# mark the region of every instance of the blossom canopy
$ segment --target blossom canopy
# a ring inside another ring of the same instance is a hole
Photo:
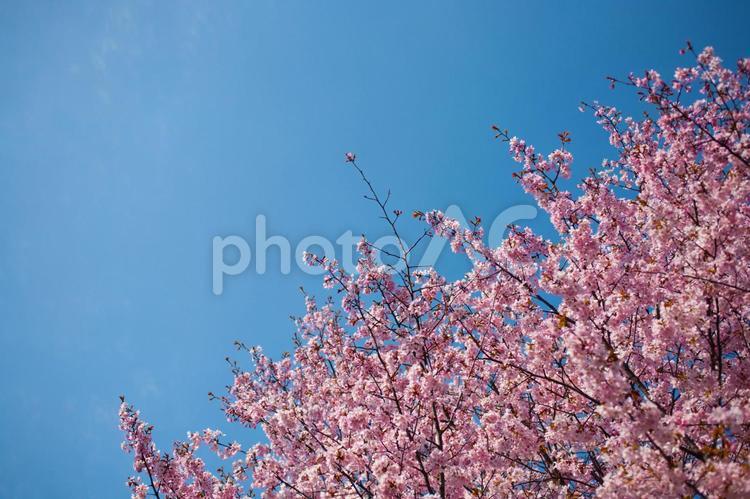
[[[573,162],[569,133],[560,134],[561,147],[545,156],[525,141],[493,127],[521,168],[513,175],[549,216],[557,234],[551,240],[516,226],[498,248],[485,245],[479,219],[468,228],[438,212],[415,212],[427,225],[426,237],[444,237],[471,261],[471,270],[461,279],[449,282],[435,269],[410,266],[406,246],[401,267],[379,264],[372,245],[362,239],[356,273],[348,274],[336,262],[311,256],[310,263],[325,268],[324,285],[337,294],[322,302],[306,296],[306,315],[296,320],[295,351],[274,361],[258,348],[245,348],[253,361],[251,370],[237,368],[229,393],[219,398],[230,421],[263,429],[268,441],[244,448],[213,430],[191,435],[168,452],[157,451],[151,427],[124,401],[120,412],[125,450],[133,452],[136,474],[128,482],[134,496],[236,498],[261,490],[264,497],[643,497],[750,497],[750,58],[728,69],[709,47],[698,54],[688,45],[697,62],[666,79],[654,71],[610,82],[631,87],[649,108],[640,120],[626,116],[617,109],[599,104],[585,104],[605,130],[618,155],[587,174],[572,192],[565,187]],[[212,474],[195,452],[205,445],[232,463],[228,470]],[[372,197],[397,236],[399,216],[372,189]],[[344,159],[362,173],[352,152]]]

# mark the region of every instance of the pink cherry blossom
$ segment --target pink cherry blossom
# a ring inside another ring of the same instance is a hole
[[[517,226],[499,247],[487,247],[479,224],[468,229],[437,211],[418,214],[428,222],[428,235],[448,238],[454,251],[464,254],[473,266],[463,278],[449,282],[433,268],[414,268],[405,257],[403,272],[377,263],[374,248],[363,239],[356,273],[348,274],[335,263],[309,254],[308,263],[322,267],[335,298],[321,301],[306,297],[306,315],[296,320],[295,350],[277,361],[241,344],[253,363],[251,370],[238,369],[228,394],[220,398],[230,422],[264,429],[266,442],[242,449],[214,429],[191,435],[168,453],[156,450],[151,428],[134,409],[123,403],[120,414],[125,450],[133,453],[135,476],[127,481],[134,497],[231,498],[261,488],[264,497],[739,497],[750,495],[750,59],[740,60],[733,72],[709,48],[696,55],[695,67],[678,69],[671,83],[652,71],[611,82],[632,90],[651,107],[642,119],[630,118],[617,109],[596,103],[583,105],[606,130],[617,154],[574,185],[563,185],[573,166],[571,144],[543,156],[525,141],[496,130],[520,168],[513,176],[548,214],[558,234],[551,240]],[[210,473],[195,451],[204,446],[225,459],[237,458],[224,473]],[[396,218],[373,189],[372,196],[397,236]]]

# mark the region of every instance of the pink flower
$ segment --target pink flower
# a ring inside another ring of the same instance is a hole
[[[581,174],[577,186],[567,181],[574,159],[567,146],[543,155],[520,138],[509,138],[509,154],[518,164],[514,176],[550,218],[553,232],[549,238],[517,226],[499,247],[488,247],[477,219],[467,228],[439,211],[417,212],[432,237],[447,239],[453,251],[466,255],[468,272],[451,282],[434,269],[416,266],[398,273],[377,262],[376,248],[361,240],[356,271],[348,274],[333,260],[306,255],[305,260],[324,269],[328,300],[305,296],[304,316],[295,319],[294,350],[275,361],[257,348],[246,349],[250,365],[236,368],[228,394],[220,399],[229,421],[263,429],[267,441],[244,452],[236,442],[226,443],[218,429],[192,433],[168,452],[157,450],[150,427],[133,408],[122,403],[119,422],[138,474],[126,482],[137,499],[156,492],[162,497],[234,499],[250,488],[263,489],[264,497],[334,496],[435,497],[595,496],[600,497],[747,497],[750,493],[750,348],[749,343],[750,291],[750,59],[740,60],[736,73],[724,68],[712,49],[704,50],[693,68],[678,69],[670,86],[654,70],[629,80],[650,108],[641,118],[630,118],[617,109],[594,103],[591,108],[615,149],[614,157]],[[225,459],[238,458],[214,475],[196,454],[202,446]]]

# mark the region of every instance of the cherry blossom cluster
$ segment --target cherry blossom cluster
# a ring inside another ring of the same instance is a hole
[[[362,239],[356,272],[346,273],[335,261],[308,254],[307,261],[325,270],[324,284],[333,296],[321,301],[306,296],[306,314],[296,320],[295,350],[276,360],[239,343],[253,361],[251,370],[238,369],[228,394],[219,398],[230,421],[263,429],[268,441],[242,451],[213,430],[191,435],[168,455],[156,451],[151,428],[125,403],[120,411],[126,450],[133,452],[136,477],[129,480],[134,497],[231,498],[261,490],[264,497],[750,497],[750,68],[750,59],[740,60],[732,71],[708,48],[697,54],[689,44],[696,65],[678,69],[670,81],[654,71],[610,81],[630,87],[649,108],[640,120],[598,103],[583,105],[606,130],[616,154],[570,186],[573,159],[568,132],[560,134],[560,148],[544,156],[524,141],[493,127],[520,167],[513,176],[548,214],[558,234],[550,239],[516,226],[499,247],[487,247],[479,218],[466,227],[438,212],[413,212],[429,226],[424,237],[444,237],[471,261],[471,270],[461,279],[449,282],[433,268],[383,265],[373,257],[377,249]],[[203,444],[227,459],[240,455],[229,473],[210,474],[195,453]],[[397,237],[400,211],[389,211],[349,152],[345,158],[370,186],[371,197]]]

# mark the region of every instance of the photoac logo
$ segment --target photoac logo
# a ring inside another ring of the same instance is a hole
[[[356,270],[355,248],[361,238],[348,229],[332,242],[324,236],[310,235],[301,239],[294,247],[287,237],[279,235],[268,236],[265,215],[257,215],[255,222],[254,248],[244,237],[239,235],[217,236],[213,237],[212,254],[212,290],[215,295],[222,295],[224,288],[224,277],[241,275],[249,269],[254,257],[255,263],[252,269],[257,275],[263,275],[268,271],[267,260],[268,251],[273,247],[279,252],[279,272],[285,276],[291,273],[293,263],[301,271],[310,275],[320,275],[326,271],[320,266],[311,266],[305,263],[304,254],[310,252],[321,254],[330,260],[336,259],[344,270],[353,274]],[[537,209],[530,205],[515,205],[504,210],[495,217],[487,233],[487,241],[490,246],[496,246],[501,243],[508,225],[512,225],[521,220],[531,220],[537,217]],[[410,248],[408,241],[399,242],[395,235],[386,235],[373,242],[373,246],[379,249],[374,256],[379,263],[385,264],[382,259],[383,254],[396,254],[403,258],[402,247]],[[447,239],[434,235],[429,241],[419,261],[418,266],[434,266],[448,243]],[[459,206],[451,205],[444,211],[445,217],[457,220],[464,228],[470,225]],[[225,258],[227,250],[232,248],[240,256],[232,263],[228,263]],[[404,265],[404,260],[393,264],[394,270],[401,270]]]

